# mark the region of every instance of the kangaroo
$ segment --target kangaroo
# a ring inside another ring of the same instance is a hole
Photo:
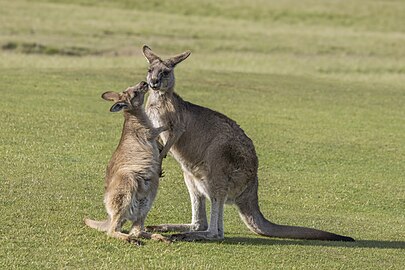
[[[106,232],[109,236],[137,244],[142,244],[137,238],[143,238],[170,242],[169,239],[159,234],[152,234],[144,231],[144,222],[157,193],[162,160],[156,142],[159,135],[165,128],[154,128],[143,108],[144,96],[148,89],[148,83],[141,82],[135,86],[130,87],[121,93],[111,92],[102,93],[102,99],[115,102],[110,109],[111,113],[123,110],[125,119],[120,142],[109,163],[106,171],[104,203],[108,214],[108,219],[103,221],[96,221],[85,218],[85,224],[92,228]],[[121,232],[122,225],[127,220],[132,221],[132,227],[129,234]]]
[[[147,74],[147,82],[152,90],[147,100],[146,111],[154,126],[168,126],[168,130],[160,134],[160,138],[170,148],[170,152],[180,164],[183,171],[184,179],[189,192],[192,206],[192,219],[191,224],[167,224],[148,227],[147,230],[164,232],[169,231],[184,232],[171,236],[175,240],[192,241],[206,239],[224,239],[223,218],[224,203],[234,204],[238,209],[241,218],[250,230],[260,235],[271,237],[300,239],[346,241],[354,241],[353,238],[315,229],[295,226],[279,225],[271,222],[264,217],[259,208],[258,201],[258,161],[253,142],[235,122],[221,113],[184,101],[174,90],[175,81],[174,72],[175,66],[187,58],[192,53],[188,51],[162,61],[146,44],[143,48],[143,53],[150,65]],[[205,205],[206,198],[210,199],[211,205],[210,222],[208,227]]]

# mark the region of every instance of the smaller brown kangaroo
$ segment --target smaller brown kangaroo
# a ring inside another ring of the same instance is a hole
[[[148,83],[141,82],[135,86],[130,87],[121,93],[111,92],[102,93],[102,99],[115,102],[110,109],[111,113],[123,110],[125,119],[120,142],[108,165],[105,180],[105,191],[104,202],[108,216],[108,220],[100,221],[85,219],[85,225],[98,230],[106,232],[109,236],[140,245],[141,241],[135,238],[142,238],[170,242],[170,240],[162,235],[149,233],[144,231],[144,222],[157,193],[161,169],[162,155],[160,157],[157,142],[157,136],[167,128],[154,128],[143,108],[145,94],[148,90]],[[133,221],[129,234],[121,232],[121,228],[126,220]],[[164,148],[164,152],[169,151]]]

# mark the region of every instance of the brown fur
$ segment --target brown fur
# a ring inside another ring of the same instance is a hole
[[[175,80],[174,75],[174,67],[189,56],[190,52],[180,54],[167,60],[163,60],[151,51],[150,47],[144,46],[142,51],[150,64],[147,77],[148,84],[153,89],[148,99],[146,112],[155,126],[168,126],[169,130],[159,135],[174,157],[180,164],[184,174],[184,178],[189,191],[192,205],[192,224],[169,224],[149,227],[150,230],[161,231],[189,231],[186,233],[174,235],[175,239],[191,240],[202,239],[220,239],[224,238],[223,221],[223,212],[224,202],[234,204],[238,207],[241,218],[253,232],[265,236],[307,239],[353,241],[352,238],[309,228],[280,225],[275,224],[265,219],[259,209],[257,192],[258,186],[258,160],[253,143],[239,126],[235,122],[224,115],[206,108],[185,101],[178,95],[174,91]],[[206,197],[211,201],[211,215],[209,227],[207,220],[205,206]]]
[[[169,242],[168,239],[161,235],[148,233],[144,231],[144,221],[151,207],[157,193],[161,163],[156,140],[163,128],[154,128],[151,123],[142,107],[145,94],[149,88],[145,82],[142,82],[137,85],[129,88],[125,91],[121,93],[107,92],[102,95],[103,98],[115,102],[110,111],[115,112],[124,109],[124,115],[125,119],[120,142],[109,163],[107,169],[105,181],[105,191],[104,202],[108,215],[108,219],[104,221],[96,221],[85,218],[85,223],[89,226],[98,230],[107,232],[107,234],[113,237],[131,242],[140,243],[136,238],[145,238],[159,240]],[[132,221],[132,227],[129,234],[121,233],[121,227],[126,220]]]

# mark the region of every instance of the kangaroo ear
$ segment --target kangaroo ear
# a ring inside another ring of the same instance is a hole
[[[104,99],[104,100],[117,102],[119,99],[119,94],[115,92],[109,91],[104,93],[103,93],[101,97]]]
[[[191,53],[191,51],[187,51],[180,54],[170,58],[164,61],[166,65],[171,66],[169,67],[174,67],[179,63],[186,59]]]
[[[142,50],[143,52],[143,54],[146,58],[150,64],[157,59],[161,60],[160,59],[154,52],[153,54],[152,50],[146,45],[144,45]]]
[[[128,107],[128,105],[126,103],[122,102],[118,102],[116,103],[110,108],[110,112],[117,112],[123,109]]]

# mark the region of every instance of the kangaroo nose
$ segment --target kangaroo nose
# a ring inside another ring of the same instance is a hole
[[[158,79],[156,78],[151,78],[150,82],[150,86],[151,88],[156,90],[157,89],[160,87],[160,83]]]

